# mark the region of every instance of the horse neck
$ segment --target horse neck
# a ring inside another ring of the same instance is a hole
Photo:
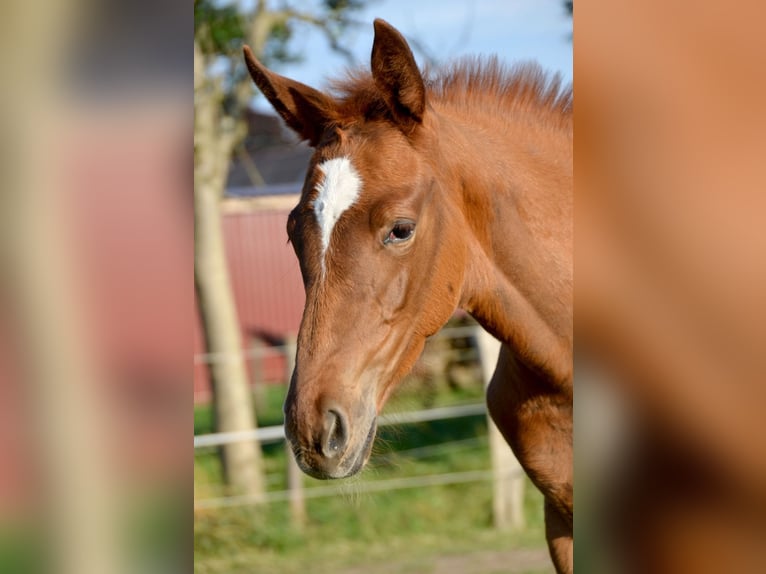
[[[534,368],[548,371],[556,378],[571,376],[572,316],[572,193],[571,135],[547,125],[536,125],[527,118],[506,118],[501,126],[496,120],[464,119],[445,115],[439,117],[440,129],[441,156],[449,165],[443,187],[447,187],[456,209],[452,213],[470,230],[461,305],[495,336],[518,351],[520,358]]]

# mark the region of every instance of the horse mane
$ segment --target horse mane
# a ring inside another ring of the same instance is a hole
[[[539,120],[563,129],[571,129],[572,123],[573,93],[571,84],[564,85],[561,74],[546,72],[537,62],[527,62],[507,67],[496,56],[488,57],[464,57],[445,67],[425,70],[424,77],[428,100],[447,106],[458,107],[467,111],[474,109],[503,116],[510,115],[532,114]],[[361,116],[368,120],[387,117],[389,113],[385,102],[379,93],[368,70],[353,69],[348,71],[346,77],[332,82],[331,89],[336,99],[341,117],[349,122]]]

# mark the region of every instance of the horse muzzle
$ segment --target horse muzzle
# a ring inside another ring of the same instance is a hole
[[[303,472],[315,478],[322,479],[346,478],[359,472],[369,459],[377,428],[375,415],[366,425],[361,421],[351,421],[343,409],[338,404],[330,404],[324,408],[315,428],[303,428],[295,416],[286,415],[285,433],[299,466]],[[368,429],[364,434],[358,432],[359,427]]]

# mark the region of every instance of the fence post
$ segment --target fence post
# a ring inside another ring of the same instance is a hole
[[[511,528],[516,529],[521,529],[525,526],[524,505],[524,498],[525,480],[523,470],[502,435],[488,415],[488,433],[493,475],[493,522],[495,527],[499,529]],[[494,371],[501,346],[500,342],[480,327],[477,327],[476,336],[485,387],[489,384]]]
[[[303,493],[303,476],[302,472],[298,466],[293,452],[288,443],[285,441],[285,446],[287,462],[287,487],[290,493],[289,497],[290,513],[292,525],[297,528],[301,528],[305,525],[306,519],[306,514],[305,499]],[[295,365],[296,347],[296,340],[295,336],[291,335],[285,339],[286,377],[287,384],[290,382]]]

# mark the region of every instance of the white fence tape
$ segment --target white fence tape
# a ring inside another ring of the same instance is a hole
[[[388,414],[378,417],[378,427],[400,424],[414,423],[482,414],[486,413],[486,406],[482,403],[465,405],[451,406],[418,411]],[[285,438],[284,427],[281,425],[248,430],[198,435],[194,437],[194,448],[218,446],[242,441],[257,440],[263,443],[268,442],[275,442]]]
[[[352,495],[420,487],[487,481],[491,480],[494,475],[492,470],[477,470],[471,471],[378,480],[334,486],[319,486],[302,489],[301,496],[307,499],[347,494]],[[229,507],[289,500],[293,493],[288,490],[263,493],[261,496],[245,495],[204,499],[195,501],[195,510],[200,510],[224,507]]]

